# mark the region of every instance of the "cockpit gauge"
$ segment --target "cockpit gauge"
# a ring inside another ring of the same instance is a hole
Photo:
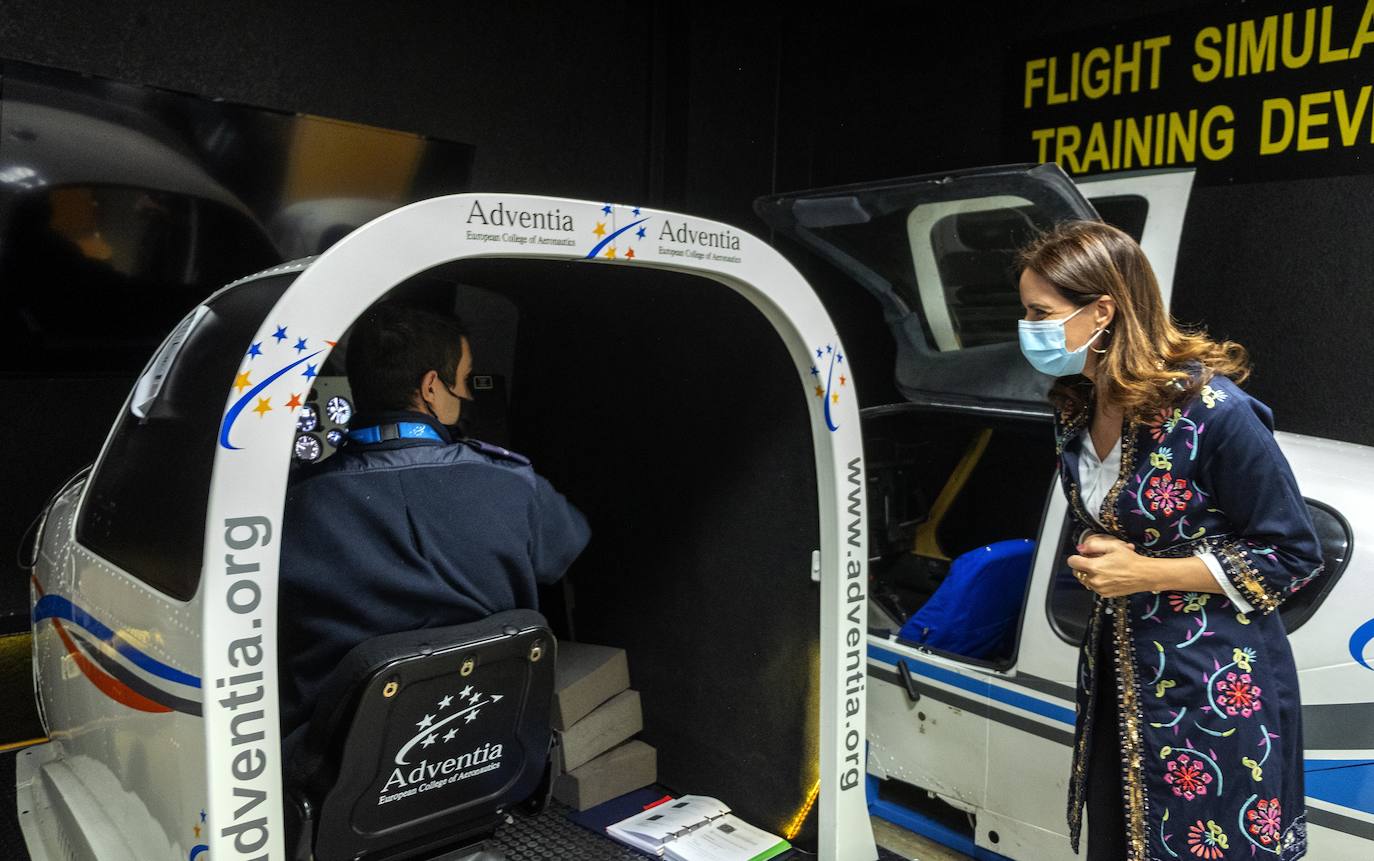
[[[323,453],[323,446],[318,437],[309,433],[303,433],[296,437],[294,448],[294,456],[299,460],[305,462],[314,462],[320,459]]]
[[[306,404],[300,407],[300,411],[297,416],[297,430],[303,433],[308,433],[316,430],[319,426],[319,417],[317,409],[314,405]]]
[[[337,425],[346,426],[351,420],[353,413],[353,407],[347,399],[341,396],[334,396],[329,398],[326,404],[326,413],[329,419]]]
[[[337,448],[342,445],[346,438],[346,434],[342,429],[334,428],[326,432],[325,439],[331,447]]]

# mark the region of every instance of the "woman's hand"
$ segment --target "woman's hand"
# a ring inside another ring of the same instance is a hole
[[[1157,589],[1147,571],[1148,559],[1134,552],[1134,545],[1105,534],[1092,534],[1077,545],[1079,553],[1068,557],[1067,564],[1084,586],[1105,598],[1111,598]]]

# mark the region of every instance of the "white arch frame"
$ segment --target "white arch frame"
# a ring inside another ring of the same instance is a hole
[[[462,194],[424,201],[396,210],[357,229],[313,262],[284,293],[252,342],[282,345],[279,328],[305,327],[310,335],[288,349],[322,363],[332,344],[365,309],[394,286],[440,264],[471,258],[525,258],[654,268],[703,276],[739,292],[764,314],[797,362],[798,380],[808,395],[818,480],[821,677],[820,722],[819,857],[831,861],[867,861],[877,858],[865,799],[865,640],[867,617],[864,477],[858,403],[836,330],[816,295],[794,267],[763,240],[723,224],[673,213],[620,205],[516,194]],[[275,627],[280,528],[295,422],[271,382],[230,389],[211,481],[201,591],[208,844],[214,859],[283,858],[279,744],[272,731],[260,745],[267,767],[254,769],[256,758],[236,760],[246,749],[231,742],[232,692],[237,685],[263,685],[264,726],[277,727]],[[246,818],[267,817],[268,844],[250,852],[234,845],[235,813],[257,798]],[[259,663],[246,660],[253,653],[233,644],[260,641]]]

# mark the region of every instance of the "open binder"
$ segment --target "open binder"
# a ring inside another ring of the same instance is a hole
[[[730,809],[718,800],[705,796],[685,795],[677,799],[667,801],[606,827],[609,836],[644,852],[676,861],[763,861],[781,854],[791,848],[786,840],[750,825],[730,814]]]

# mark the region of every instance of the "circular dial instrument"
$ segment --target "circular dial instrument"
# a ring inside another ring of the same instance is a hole
[[[329,398],[326,404],[326,414],[330,420],[337,425],[346,426],[351,420],[353,413],[353,407],[347,399],[341,396],[334,396]]]
[[[306,404],[300,407],[296,422],[298,431],[304,433],[308,433],[316,430],[319,426],[319,417],[317,409],[313,404]]]
[[[304,462],[314,462],[320,459],[323,452],[323,446],[319,438],[312,434],[304,433],[296,437],[294,448],[294,454],[297,459]]]
[[[335,428],[328,431],[325,436],[326,440],[331,447],[337,448],[343,443],[346,438],[346,433],[341,429]]]

